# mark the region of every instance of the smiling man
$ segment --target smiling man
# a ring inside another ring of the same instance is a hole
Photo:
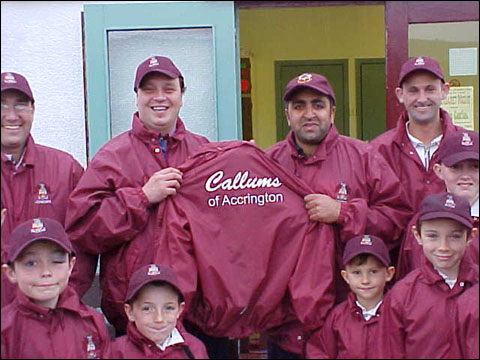
[[[153,243],[158,240],[158,230],[164,218],[162,202],[169,196],[174,196],[181,185],[183,174],[176,168],[202,145],[209,141],[205,138],[187,131],[178,114],[182,106],[185,87],[183,75],[170,58],[154,55],[142,62],[137,68],[134,82],[137,110],[133,115],[132,129],[109,141],[95,155],[70,200],[67,215],[67,230],[74,244],[80,244],[94,254],[101,254],[102,294],[102,308],[110,323],[115,326],[118,335],[124,333],[127,323],[124,307],[124,301],[130,275],[139,267],[151,262]]]
[[[411,215],[411,210],[405,200],[405,195],[397,177],[382,157],[370,148],[367,143],[339,134],[334,124],[336,107],[335,94],[328,81],[324,76],[312,73],[305,73],[294,78],[287,84],[284,95],[286,118],[291,130],[286,139],[278,143],[266,151],[268,155],[307,183],[314,192],[305,197],[306,215],[313,221],[334,225],[337,230],[335,239],[337,264],[341,264],[343,251],[346,242],[356,236],[367,233],[383,238],[391,251],[399,245],[403,229]],[[293,354],[300,356],[303,345],[304,336],[294,339],[295,335],[291,328],[285,327],[269,337],[276,344],[269,347],[272,358],[287,358]],[[335,290],[336,304],[345,300],[349,289],[340,276],[340,266],[335,271],[338,276]]]
[[[1,205],[4,216],[1,229],[2,249],[12,230],[22,222],[35,217],[46,217],[54,219],[64,224],[68,198],[83,174],[83,168],[72,156],[62,151],[35,143],[31,134],[31,130],[35,112],[35,102],[32,90],[26,78],[18,73],[4,71],[1,75]],[[83,253],[81,248],[76,246],[77,261],[70,282],[81,297],[88,290],[94,277],[97,261],[97,257]],[[8,282],[2,273],[1,300],[2,308],[14,299],[16,286]],[[1,262],[5,262],[3,249]]]
[[[449,90],[449,84],[445,82],[442,70],[436,60],[428,57],[416,57],[405,62],[401,69],[398,88],[396,88],[397,99],[406,109],[398,120],[397,127],[382,134],[371,142],[372,146],[382,154],[399,178],[405,188],[409,200],[412,207],[417,210],[420,202],[426,195],[445,191],[444,183],[436,176],[433,170],[433,166],[436,162],[436,152],[443,138],[448,134],[462,128],[454,126],[448,113],[441,108],[441,102],[447,97]]]

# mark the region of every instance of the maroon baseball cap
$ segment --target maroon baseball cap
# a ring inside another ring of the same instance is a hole
[[[344,250],[343,257],[343,264],[345,265],[349,263],[353,258],[361,254],[369,254],[373,255],[382,263],[387,267],[389,267],[391,262],[388,249],[384,242],[381,238],[371,235],[359,235],[349,240],[346,245]]]
[[[432,194],[425,197],[420,206],[419,213],[419,221],[423,221],[441,218],[447,218],[452,219],[471,229],[473,228],[473,220],[471,216],[471,211],[469,202],[465,198],[456,196],[450,193],[441,193],[439,194]]]
[[[62,225],[56,220],[48,218],[34,218],[19,225],[13,230],[7,242],[7,261],[13,263],[22,251],[29,245],[36,241],[43,240],[52,241],[64,249],[67,253],[72,254],[73,252],[73,247]]]
[[[152,72],[158,72],[167,76],[173,79],[179,77],[183,77],[180,71],[170,59],[166,57],[160,56],[154,56],[149,58],[144,61],[137,67],[134,87],[134,91],[137,92],[139,86],[143,78],[148,74]]]
[[[166,266],[162,266],[154,264],[150,264],[142,267],[135,271],[130,279],[126,297],[125,302],[130,301],[137,293],[141,288],[147,284],[152,282],[159,281],[165,282],[172,286],[177,290],[181,297],[182,301],[184,301],[184,295],[180,288],[178,284],[178,280],[174,272],[170,267]]]
[[[1,92],[12,89],[17,90],[23,93],[29,97],[33,104],[34,100],[33,94],[26,78],[19,74],[11,72],[5,72],[1,74]]]
[[[476,132],[467,130],[462,130],[447,134],[439,146],[437,158],[438,162],[442,163],[448,167],[450,167],[461,161],[469,159],[479,160],[479,136]]]
[[[283,96],[284,101],[290,101],[294,94],[300,89],[305,88],[309,88],[328,96],[332,99],[334,105],[335,103],[335,96],[334,92],[329,83],[327,78],[321,75],[313,73],[304,73],[289,81],[285,89],[284,98]]]
[[[444,75],[440,66],[437,61],[432,58],[423,56],[424,57],[415,57],[410,59],[402,65],[399,78],[399,87],[401,87],[403,82],[408,75],[415,71],[422,70],[430,72],[440,79],[444,82]]]

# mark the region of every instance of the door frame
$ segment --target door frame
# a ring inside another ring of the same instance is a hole
[[[240,83],[240,61],[237,37],[238,18],[236,16],[234,1],[204,2],[177,1],[177,2],[116,3],[94,4],[85,4],[83,18],[84,22],[86,99],[88,154],[91,158],[98,149],[112,137],[111,126],[108,56],[108,32],[119,30],[151,30],[212,27],[214,53],[213,57],[215,69],[215,105],[217,137],[214,141],[242,139]]]
[[[350,117],[349,108],[349,86],[348,82],[349,78],[348,59],[326,59],[316,60],[310,59],[308,60],[285,60],[275,61],[274,67],[275,85],[275,97],[276,117],[277,139],[279,141],[284,139],[283,134],[289,129],[284,114],[284,108],[283,94],[284,90],[277,86],[280,82],[281,67],[285,66],[300,65],[298,66],[331,65],[341,65],[343,69],[344,78],[342,90],[344,99],[345,99],[343,108],[344,112],[344,117],[342,127],[337,126],[337,128],[342,129],[344,134],[349,134],[349,115]]]
[[[408,60],[408,28],[409,24],[449,22],[479,21],[479,3],[476,1],[385,1],[385,16],[386,36],[385,40],[386,58],[386,87],[387,91],[386,104],[386,108],[387,130],[396,126],[397,119],[404,110],[404,107],[398,103],[395,93],[395,89],[398,83],[398,77],[402,64]]]
[[[363,90],[362,81],[362,65],[367,64],[381,64],[385,65],[385,58],[356,58],[355,61],[355,75],[356,93],[356,97],[357,129],[357,139],[364,139],[365,134],[363,132],[364,125],[363,110],[363,97],[362,88]]]

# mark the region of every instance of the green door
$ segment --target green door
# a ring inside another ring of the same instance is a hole
[[[210,68],[211,75],[205,78],[213,84],[205,87],[201,83],[195,88],[202,95],[207,94],[212,114],[208,119],[214,129],[213,135],[208,138],[213,141],[242,139],[239,61],[236,31],[236,15],[233,1],[178,1],[166,2],[84,4],[86,71],[88,147],[90,157],[107,141],[112,137],[112,110],[118,109],[115,101],[121,105],[123,100],[114,93],[119,89],[112,80],[112,76],[125,76],[125,80],[114,78],[121,84],[127,84],[130,90],[125,101],[130,101],[134,96],[132,84],[135,67],[142,61],[152,55],[165,55],[159,51],[165,44],[161,41],[152,41],[152,34],[156,32],[170,33],[177,30],[206,29],[211,35],[209,54],[213,64]],[[193,69],[201,65],[192,48],[175,42],[168,48],[177,51],[177,61],[189,62]],[[118,47],[122,46],[122,38],[129,39],[129,32],[141,39],[137,41],[133,40],[131,48],[127,45],[122,48],[124,58],[116,56],[112,58],[111,49],[116,33],[120,33],[122,37],[116,43]],[[190,84],[197,80],[199,74],[193,70],[189,79],[186,78],[188,94]],[[140,50],[146,54],[133,62],[132,57],[139,56]],[[121,67],[123,61],[126,65],[120,71],[116,71],[114,66]],[[202,105],[194,111],[203,112]],[[143,34],[149,42],[144,41]]]
[[[348,123],[349,119],[348,94],[348,60],[307,60],[275,61],[276,107],[277,139],[279,141],[284,139],[288,133],[289,129],[284,113],[283,93],[286,85],[291,79],[303,73],[317,73],[327,77],[335,93],[336,103],[336,113],[335,124],[338,130],[341,134],[348,135],[349,131]]]
[[[357,104],[358,124],[358,137],[363,140],[368,141],[373,139],[382,133],[386,130],[386,101],[385,78],[385,60],[381,58],[379,59],[356,59]]]

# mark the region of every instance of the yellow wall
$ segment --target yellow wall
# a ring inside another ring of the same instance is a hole
[[[264,149],[276,143],[276,133],[274,60],[349,59],[349,95],[350,117],[350,136],[356,136],[357,128],[355,86],[355,58],[385,58],[384,35],[385,31],[384,18],[384,7],[380,5],[362,5],[360,6],[329,6],[302,8],[239,9],[240,47],[241,57],[249,57],[251,61],[252,102],[253,134],[258,146]]]

